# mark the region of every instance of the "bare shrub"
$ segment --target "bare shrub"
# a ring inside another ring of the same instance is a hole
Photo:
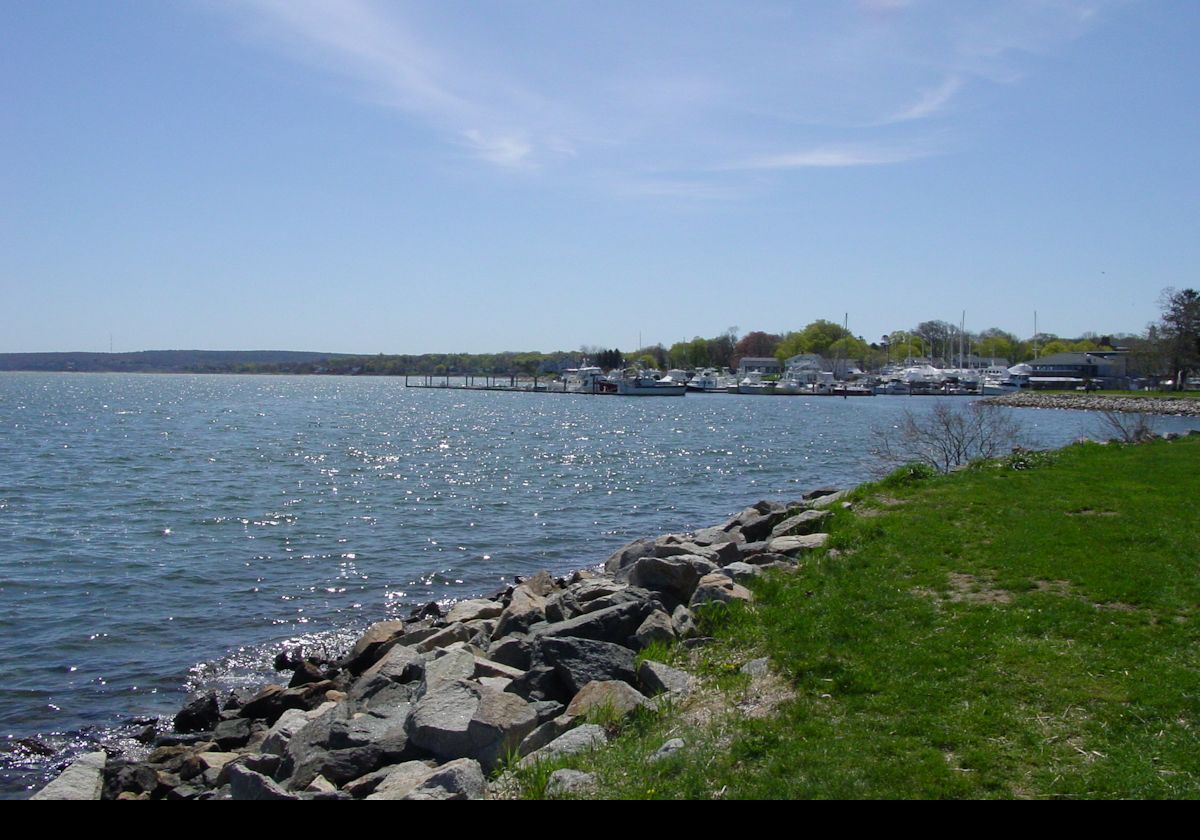
[[[1124,443],[1138,443],[1157,437],[1157,420],[1154,415],[1138,412],[1105,411],[1100,413],[1098,438],[1107,439],[1114,439]]]
[[[870,452],[880,459],[884,469],[914,462],[929,465],[943,474],[977,459],[991,459],[1010,452],[1023,442],[1022,426],[1004,408],[978,403],[955,407],[945,402],[938,402],[928,414],[919,414],[906,409],[894,427],[874,430],[874,443]]]

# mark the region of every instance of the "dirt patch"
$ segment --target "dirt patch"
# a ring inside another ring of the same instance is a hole
[[[681,705],[679,718],[685,724],[703,727],[711,727],[734,715],[739,719],[768,717],[776,712],[782,705],[795,698],[795,691],[788,681],[773,670],[768,669],[752,676],[744,689],[727,693],[712,683],[703,683],[698,680],[692,694]],[[696,671],[696,663],[694,657],[688,670]]]
[[[1007,590],[996,587],[988,580],[967,573],[949,573],[947,577],[949,592],[945,593],[927,588],[917,588],[910,590],[913,594],[939,602],[989,604],[1010,604],[1013,599],[1013,594]]]
[[[1115,602],[1099,603],[1093,602],[1093,606],[1100,610],[1124,612],[1136,612],[1138,608],[1131,604],[1120,602]]]
[[[1012,592],[994,587],[990,582],[970,574],[958,573],[950,573],[947,578],[950,589],[947,599],[955,603],[959,602],[997,604],[1010,604],[1013,599]]]
[[[1075,510],[1066,512],[1068,516],[1099,516],[1114,517],[1119,515],[1116,511],[1108,510],[1098,510],[1086,507]]]
[[[1071,582],[1066,580],[1035,580],[1034,583],[1037,591],[1039,592],[1063,596],[1071,595]]]

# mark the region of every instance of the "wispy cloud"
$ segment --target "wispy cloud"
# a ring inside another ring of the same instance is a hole
[[[930,117],[940,112],[949,105],[951,101],[965,85],[962,76],[952,75],[936,87],[925,91],[914,104],[888,117],[884,122],[889,123],[913,121]]]
[[[275,43],[301,60],[355,81],[359,96],[420,118],[460,141],[460,145],[481,159],[502,167],[532,168],[539,152],[562,154],[562,143],[548,141],[543,150],[519,130],[507,129],[495,106],[510,106],[523,100],[524,108],[536,107],[536,96],[500,79],[502,68],[493,68],[487,82],[493,87],[508,86],[503,103],[490,102],[452,51],[436,45],[436,41],[414,30],[393,8],[377,6],[365,0],[344,0],[335,4],[318,0],[250,0],[249,6],[257,17],[251,24],[257,36]]]
[[[703,184],[720,173],[893,165],[943,152],[946,147],[907,137],[916,123],[935,119],[947,138],[963,110],[955,107],[986,80],[996,84],[1020,77],[1030,53],[1050,51],[1094,26],[1095,9],[1116,0],[1013,0],[1000,4],[905,0],[863,0],[800,12],[787,6],[744,4],[713,7],[663,0],[650,9],[635,3],[592,8],[588,5],[394,4],[370,0],[247,0],[222,6],[260,42],[271,44],[292,58],[350,83],[352,95],[393,110],[430,131],[431,138],[479,162],[519,172],[569,165],[585,184],[604,171],[625,185],[617,192],[726,195],[728,184]],[[646,171],[676,173],[680,180],[641,180]]]
[[[874,147],[854,145],[839,146],[821,146],[775,154],[755,156],[727,165],[726,170],[781,170],[815,168],[834,168],[874,166],[903,163],[932,155],[936,151],[931,147],[910,146],[906,147]]]
[[[481,158],[497,165],[514,168],[526,168],[533,165],[531,158],[534,149],[529,142],[519,136],[488,135],[477,129],[469,129],[461,132],[468,145]]]

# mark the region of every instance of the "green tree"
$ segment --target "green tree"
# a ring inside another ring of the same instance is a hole
[[[1170,288],[1164,291],[1162,298],[1163,312],[1159,327],[1159,332],[1176,390],[1184,390],[1188,376],[1200,368],[1200,293],[1193,289],[1176,290]]]

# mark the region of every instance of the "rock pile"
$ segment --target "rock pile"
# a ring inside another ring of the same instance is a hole
[[[612,555],[600,570],[577,572],[563,580],[543,571],[490,597],[459,602],[445,611],[431,603],[404,620],[378,621],[337,661],[280,654],[275,667],[293,675],[288,685],[269,685],[248,696],[233,695],[221,703],[214,693],[192,699],[174,719],[174,732],[154,736],[154,748],[143,761],[88,753],[37,796],[45,798],[174,799],[473,799],[486,797],[488,775],[504,762],[529,763],[602,746],[607,730],[588,719],[627,715],[665,695],[687,695],[693,682],[687,673],[635,655],[651,644],[696,638],[695,612],[712,603],[752,599],[743,582],[770,567],[792,567],[825,545],[824,524],[842,493],[818,489],[793,504],[761,502],[716,527],[632,542]],[[569,785],[569,774],[555,783]]]
[[[1176,416],[1200,416],[1200,399],[1183,398],[1127,397],[1082,394],[1055,394],[1027,391],[988,397],[983,402],[1014,407],[1066,409],[1109,412],[1137,413]]]

